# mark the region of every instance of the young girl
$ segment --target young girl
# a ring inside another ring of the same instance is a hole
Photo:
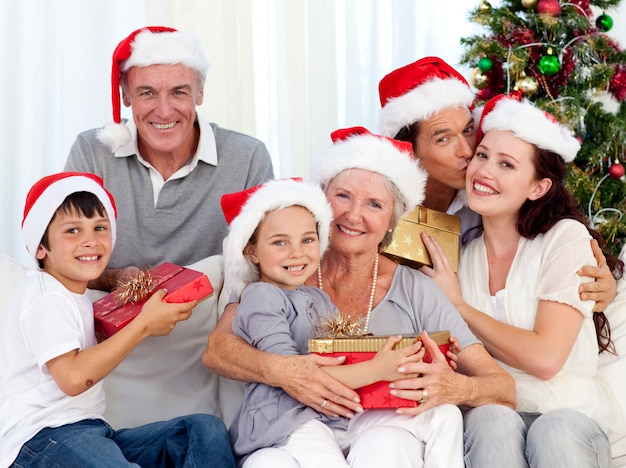
[[[509,96],[498,96],[485,105],[479,127],[479,145],[467,171],[466,187],[470,208],[482,215],[483,231],[481,236],[467,245],[462,254],[457,281],[434,239],[425,239],[429,250],[435,254],[434,269],[422,268],[435,279],[458,309],[472,330],[490,352],[517,381],[517,413],[502,407],[475,408],[466,415],[466,445],[472,466],[563,466],[574,467],[609,466],[612,452],[605,431],[608,424],[607,399],[597,381],[598,351],[607,352],[611,349],[610,332],[603,313],[593,314],[593,301],[582,301],[577,293],[580,283],[591,279],[578,277],[577,270],[594,259],[589,240],[600,236],[588,228],[563,183],[566,173],[566,163],[573,161],[580,146],[578,140],[551,116],[535,107],[528,101]],[[606,256],[611,269],[620,272],[623,266],[617,259]]]
[[[317,186],[293,180],[278,180],[246,191],[226,196],[221,200],[225,215],[230,224],[230,232],[224,242],[225,282],[241,298],[233,326],[234,333],[261,350],[283,355],[307,353],[308,340],[314,337],[316,323],[335,309],[327,295],[318,288],[303,285],[304,281],[316,272],[321,256],[328,244],[329,226],[333,215],[322,190]],[[425,443],[425,454],[408,461],[406,466],[423,466],[419,458],[425,458],[424,466],[432,466],[463,467],[460,411],[453,405],[442,405],[428,410],[418,416],[397,415],[394,410],[371,410],[359,413],[352,419],[330,417],[303,405],[279,388],[257,383],[248,383],[242,405],[230,428],[234,451],[245,467],[254,464],[248,456],[257,450],[268,447],[280,447],[289,461],[274,459],[274,466],[289,466],[285,463],[297,463],[302,467],[350,467],[350,447],[365,430],[374,426],[387,425],[390,429],[408,431]],[[392,352],[392,347],[401,337],[391,337],[372,360],[364,363],[325,368],[346,385],[356,388],[378,381],[394,380],[407,376],[396,371],[403,363],[421,361],[423,354],[420,343]]]

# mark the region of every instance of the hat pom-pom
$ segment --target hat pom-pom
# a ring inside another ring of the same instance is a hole
[[[115,153],[120,148],[126,145],[130,142],[132,137],[129,129],[124,124],[112,123],[108,123],[103,128],[98,131],[97,137],[99,141],[107,146]]]

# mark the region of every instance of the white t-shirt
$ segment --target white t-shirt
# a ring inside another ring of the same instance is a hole
[[[63,393],[47,370],[46,362],[74,349],[82,350],[95,345],[92,303],[86,296],[72,293],[51,275],[38,271],[28,271],[20,282],[7,309],[0,337],[0,466],[8,466],[14,461],[22,446],[43,428],[56,427],[86,419],[102,418],[105,408],[105,398],[102,381],[77,396],[71,397]]]

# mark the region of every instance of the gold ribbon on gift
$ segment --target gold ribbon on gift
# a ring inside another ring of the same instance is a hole
[[[336,338],[326,338],[310,339],[308,342],[308,351],[311,352],[323,354],[341,352],[378,352],[386,342],[389,336],[360,336],[362,337]],[[438,346],[448,343],[450,336],[449,330],[440,332],[429,333],[429,336],[435,341]],[[393,349],[401,349],[421,340],[420,335],[410,335],[403,337],[401,341],[396,344]]]

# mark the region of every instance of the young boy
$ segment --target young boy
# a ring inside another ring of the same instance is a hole
[[[101,179],[93,174],[66,172],[45,177],[34,185],[27,196],[22,227],[28,250],[37,261],[40,269],[27,272],[18,286],[8,307],[0,341],[0,466],[120,467],[125,466],[235,466],[226,431],[222,421],[211,415],[192,415],[130,429],[114,430],[103,419],[105,400],[102,380],[147,336],[168,335],[178,321],[188,319],[195,303],[169,304],[162,301],[167,291],[157,291],[146,303],[137,318],[115,335],[98,344],[95,337],[92,305],[85,293],[88,281],[98,277],[105,268],[115,242],[116,216],[114,200],[104,187]]]
[[[315,287],[303,286],[304,282],[317,271],[321,256],[328,244],[329,228],[333,215],[324,193],[318,186],[292,180],[275,180],[258,187],[222,197],[222,206],[231,230],[224,242],[225,284],[240,300],[233,326],[234,333],[259,349],[281,355],[306,354],[309,339],[314,338],[316,325],[337,311],[327,294]],[[462,466],[461,415],[455,406],[451,412],[433,408],[426,423],[414,418],[396,414],[393,409],[361,412],[351,420],[340,417],[329,417],[296,401],[279,388],[257,383],[248,383],[242,405],[229,429],[235,453],[243,466],[256,466],[254,458],[270,447],[280,447],[280,452],[274,451],[270,457],[277,466],[324,467],[348,467],[350,446],[370,428],[376,426],[407,430],[420,440],[424,438],[421,427],[436,420],[446,430],[426,442],[426,460],[430,450],[436,450],[442,440],[454,440],[459,453],[449,454],[450,466]],[[407,376],[396,372],[403,363],[422,360],[423,354],[420,342],[392,352],[392,348],[402,337],[396,336],[390,338],[372,360],[357,364],[324,368],[333,376],[352,389],[380,381],[393,381]]]

